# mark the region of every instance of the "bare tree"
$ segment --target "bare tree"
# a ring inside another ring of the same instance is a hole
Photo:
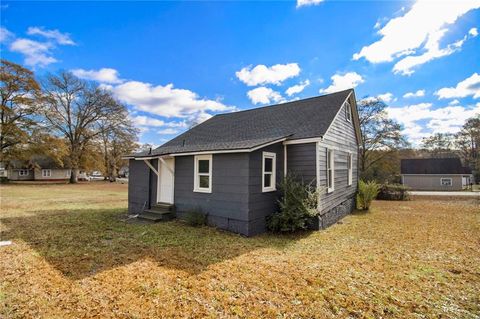
[[[121,158],[126,154],[131,153],[139,146],[136,144],[138,131],[134,126],[128,115],[128,109],[120,103],[118,107],[118,112],[110,117],[103,119],[99,122],[102,129],[102,132],[100,136],[103,152],[104,164],[106,176],[110,181],[115,181],[118,176],[118,171],[122,163],[126,162]]]
[[[37,124],[34,115],[37,110],[38,100],[40,96],[40,88],[34,77],[33,72],[17,64],[2,59],[0,67],[0,140],[1,156],[0,161],[6,160],[20,146],[25,145],[29,140],[31,135],[31,131]]]
[[[451,154],[453,147],[454,137],[452,134],[444,133],[437,133],[433,135],[422,139],[421,147],[429,152],[432,156],[441,156],[447,154]]]
[[[386,109],[387,105],[381,100],[374,98],[369,98],[358,101],[358,110],[360,121],[360,125],[362,136],[360,155],[360,161],[362,178],[366,178],[369,169],[378,162],[382,160],[391,153],[401,148],[408,146],[408,143],[401,133],[401,125],[389,118]]]
[[[477,180],[480,179],[480,114],[467,120],[463,126],[460,132],[455,135],[455,146],[458,150],[460,156],[463,160],[465,164],[469,166],[475,171]]]
[[[110,129],[110,126],[102,126],[101,123],[123,111],[123,107],[115,100],[109,92],[100,88],[93,83],[82,81],[69,72],[62,72],[57,75],[49,75],[43,84],[43,91],[45,98],[45,102],[43,105],[43,114],[49,127],[55,135],[62,136],[67,140],[68,150],[68,158],[72,171],[70,182],[76,183],[80,163],[83,155],[90,143],[101,135],[104,130]]]

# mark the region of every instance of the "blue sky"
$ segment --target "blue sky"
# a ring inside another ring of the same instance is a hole
[[[250,108],[319,95],[355,86],[357,98],[380,96],[389,106],[389,114],[403,125],[405,133],[414,144],[422,138],[436,132],[456,132],[467,118],[480,112],[480,36],[480,1],[449,1],[440,3],[417,1],[339,1],[299,0],[299,2],[104,2],[1,2],[1,56],[30,68],[40,77],[47,72],[70,70],[80,77],[96,81],[110,90],[130,108],[132,118],[141,131],[140,142],[159,145],[185,130],[191,122],[204,120],[215,114]]]

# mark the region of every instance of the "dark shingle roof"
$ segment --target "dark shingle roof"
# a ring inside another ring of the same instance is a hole
[[[145,152],[134,154],[136,156],[158,155],[202,151],[248,149],[284,138],[291,139],[298,139],[323,136],[346,99],[353,90],[350,89],[326,95],[270,106],[231,113],[217,115],[182,134],[152,151],[152,155]]]
[[[470,174],[471,172],[469,168],[463,167],[461,162],[459,158],[425,158],[421,159],[401,159],[401,174]]]
[[[10,160],[8,167],[12,169],[31,169],[35,167],[39,168],[50,169],[57,169],[64,168],[63,166],[52,158],[48,156],[40,155],[32,155],[29,160]]]

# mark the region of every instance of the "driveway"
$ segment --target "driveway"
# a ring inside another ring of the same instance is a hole
[[[462,191],[410,191],[410,195],[423,196],[467,196],[476,197],[474,196],[480,197],[480,192]]]

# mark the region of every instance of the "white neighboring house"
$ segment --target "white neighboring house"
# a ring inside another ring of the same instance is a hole
[[[71,168],[63,167],[61,165],[51,158],[46,156],[38,156],[33,156],[30,160],[26,161],[16,160],[10,161],[6,169],[8,179],[14,181],[66,181],[70,179],[71,173]]]
[[[412,190],[439,191],[460,191],[468,187],[474,179],[470,169],[463,166],[459,158],[422,158],[418,159],[401,159],[401,168],[402,184],[409,186]]]

